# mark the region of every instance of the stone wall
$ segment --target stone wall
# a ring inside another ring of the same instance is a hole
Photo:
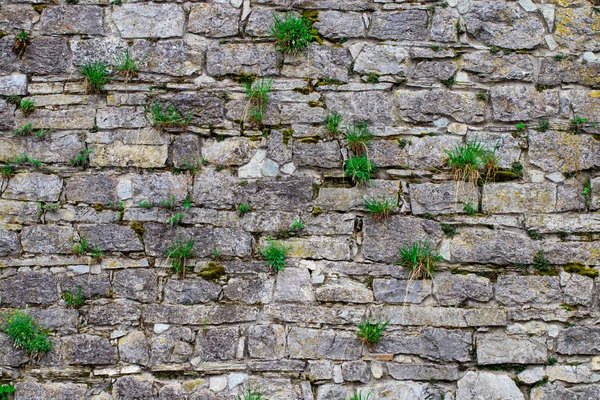
[[[16,386],[15,399],[162,399],[233,399],[248,383],[264,389],[273,400],[339,400],[372,390],[374,399],[600,399],[600,332],[596,279],[569,271],[600,266],[600,127],[600,62],[600,9],[586,0],[534,2],[477,1],[413,2],[386,0],[217,0],[206,2],[152,2],[81,0],[76,4],[38,0],[0,0],[0,159],[17,167],[12,177],[3,176],[0,200],[0,309],[26,308],[51,333],[52,351],[36,361],[12,346],[6,334],[0,333],[0,382]],[[355,186],[343,173],[348,151],[343,137],[330,138],[322,125],[326,114],[339,111],[347,124],[367,121],[375,137],[367,153],[378,167],[371,185]],[[501,169],[496,178],[476,187],[456,182],[445,166],[446,150],[475,139],[497,150]],[[291,10],[313,20],[319,38],[302,55],[283,55],[268,34],[273,15]],[[87,94],[78,67],[96,60],[111,62],[126,49],[142,62],[139,76],[127,80],[116,75],[101,94]],[[409,281],[408,268],[399,265],[399,247],[427,238],[442,257],[434,280]],[[274,78],[263,126],[242,121],[247,100],[240,80],[252,74]],[[187,128],[161,130],[153,127],[145,107],[154,101],[171,103],[192,119]],[[165,250],[175,239],[195,238],[195,257],[185,278],[173,274]],[[276,274],[266,265],[259,249],[270,236],[290,247],[285,270]],[[365,319],[390,321],[381,342],[369,350],[356,338],[356,324]],[[398,210],[387,220],[377,221],[364,210],[364,198],[397,198]],[[105,254],[100,260],[73,254],[72,247],[84,237]],[[11,49],[20,30],[31,31],[32,40],[20,58]],[[61,293],[81,289],[86,303],[78,309],[68,308]],[[37,109],[27,117],[10,102],[14,95],[35,101]],[[46,138],[12,133],[30,122],[33,129],[51,129]],[[70,164],[85,149],[91,150],[88,169]],[[541,256],[557,269],[545,275],[535,270]],[[13,163],[23,153],[41,162],[40,166]],[[173,196],[177,203],[175,211],[156,205]],[[288,229],[297,217],[305,228],[295,235]],[[468,216],[462,203],[469,199],[479,212]],[[168,223],[177,212],[185,214],[179,227]],[[246,202],[251,212],[241,216],[235,209]],[[155,208],[140,208],[140,202],[154,202]]]

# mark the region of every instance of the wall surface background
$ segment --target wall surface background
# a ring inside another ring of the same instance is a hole
[[[0,199],[0,309],[26,308],[51,334],[53,350],[36,362],[12,347],[6,334],[0,333],[0,382],[16,385],[15,399],[233,399],[248,382],[265,390],[273,400],[348,399],[358,388],[378,399],[600,399],[600,334],[597,279],[563,271],[568,263],[600,267],[600,115],[600,12],[586,0],[417,2],[382,0],[242,0],[199,2],[146,2],[81,0],[77,3],[0,0],[0,159],[17,166],[12,178],[3,177]],[[503,171],[522,164],[523,175],[503,173],[503,180],[478,186],[458,185],[444,165],[446,150],[476,138],[497,151]],[[342,168],[348,152],[343,138],[329,138],[322,125],[325,116],[334,110],[344,115],[344,124],[367,121],[375,137],[367,153],[378,167],[371,185],[353,186]],[[277,51],[268,31],[274,14],[288,10],[311,17],[320,38],[303,55],[289,56]],[[126,49],[143,62],[139,76],[128,81],[118,76],[99,94],[88,95],[77,67],[98,59],[110,63]],[[443,257],[434,280],[408,282],[409,270],[396,264],[400,246],[427,238]],[[250,74],[274,78],[263,128],[241,121],[247,101],[239,79]],[[154,129],[144,107],[153,101],[168,102],[193,117],[187,129]],[[165,251],[173,240],[195,238],[194,270],[183,279],[171,273]],[[285,270],[275,274],[265,264],[259,249],[270,235],[291,247]],[[365,318],[391,321],[380,344],[369,351],[356,339],[356,324]],[[398,211],[386,221],[376,221],[363,210],[364,198],[398,198]],[[71,252],[83,236],[106,253],[100,262]],[[68,309],[60,294],[81,287],[87,302],[80,309]],[[37,109],[27,117],[5,98],[13,94],[35,101]],[[20,58],[11,51],[18,31],[31,31],[32,42]],[[49,137],[15,136],[12,131],[29,123],[36,129],[52,129]],[[558,269],[555,275],[538,275],[532,264],[540,254]],[[177,210],[140,208],[141,201],[157,203],[172,196],[177,200]],[[90,168],[72,167],[70,160],[90,148]],[[200,276],[217,264],[225,267],[225,275],[211,281]],[[16,165],[13,160],[24,153],[40,161],[42,166]],[[481,212],[467,216],[461,203],[470,201]],[[173,227],[167,222],[178,212],[185,213],[181,226]],[[296,217],[305,229],[293,236],[288,229]],[[37,201],[61,207],[41,213]],[[235,208],[247,202],[251,211],[240,217]],[[588,121],[573,128],[570,120],[577,116]],[[548,131],[537,130],[541,119],[550,122]],[[197,171],[189,171],[203,159],[208,163]],[[192,208],[182,209],[184,199],[192,200]]]

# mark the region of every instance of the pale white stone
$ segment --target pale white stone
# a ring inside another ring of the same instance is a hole
[[[231,390],[247,381],[248,379],[248,375],[244,373],[231,373],[228,377],[228,381],[229,389]]]
[[[538,4],[537,6],[538,8],[541,12],[547,24],[550,31],[552,31],[554,27],[555,13],[555,5],[553,4]]]
[[[459,12],[459,13],[463,14],[468,12],[472,6],[473,0],[457,0],[457,8]]]
[[[556,172],[546,175],[546,178],[553,182],[562,182],[567,178],[565,178],[563,173],[559,172]]]
[[[547,44],[550,50],[553,51],[557,48],[558,48],[558,45],[555,40],[553,36],[554,35],[546,35],[545,38]]]
[[[530,178],[532,183],[539,183],[544,182],[545,177],[543,172],[539,171],[531,170],[533,171],[529,171]]]
[[[455,81],[459,83],[466,83],[470,82],[469,74],[465,72],[461,71],[459,71],[455,76]]]
[[[121,369],[121,374],[136,374],[140,373],[142,369],[140,366],[134,365],[128,365],[130,366],[125,366],[122,368]]]
[[[379,361],[375,360],[371,362],[371,372],[374,378],[376,379],[380,379],[383,375],[383,364]]]
[[[434,121],[433,120],[434,125],[441,128],[448,126],[449,122],[449,120],[445,118],[440,118]]]
[[[536,367],[534,368],[529,368],[518,374],[518,379],[527,384],[532,384],[541,380],[546,374],[545,367]]]
[[[468,126],[464,124],[452,123],[450,123],[447,127],[447,131],[450,133],[460,135],[465,135],[467,132]]]
[[[600,357],[593,357],[591,361],[591,369],[595,371],[596,371],[600,370]]]
[[[353,59],[356,59],[361,51],[365,45],[365,43],[361,42],[357,42],[359,43],[354,43],[348,47],[349,50]]]
[[[90,267],[87,265],[72,265],[67,268],[77,274],[82,274],[89,273],[90,271]]]
[[[279,165],[272,160],[268,159],[264,162],[261,171],[263,175],[269,177],[276,176],[278,173],[279,169]]]
[[[23,74],[12,74],[14,75],[2,76],[0,78],[0,95],[6,96],[11,95],[27,95],[27,76]]]
[[[335,365],[333,369],[333,381],[336,383],[342,383],[343,381],[341,365]]]
[[[168,324],[161,324],[159,323],[154,325],[154,332],[158,334],[160,334],[164,332],[170,328],[170,325]]]
[[[117,194],[119,199],[122,200],[127,200],[132,198],[133,194],[132,183],[130,179],[122,179],[118,182],[117,187]]]
[[[242,13],[241,20],[244,21],[249,16],[251,11],[250,4],[250,0],[244,0]]]
[[[243,0],[230,0],[230,4],[235,7],[238,8],[242,6],[243,2]]]
[[[291,175],[295,172],[296,168],[294,164],[292,163],[287,163],[289,164],[285,164],[281,169],[281,172],[285,174]]]
[[[530,0],[520,0],[519,3],[524,10],[530,12],[536,11],[537,10],[537,6]]]
[[[583,55],[583,59],[588,62],[595,62],[598,60],[593,52],[585,52]]]
[[[209,389],[215,392],[219,392],[222,391],[226,389],[228,384],[228,380],[226,376],[217,376],[215,377],[211,377],[209,381]]]
[[[129,333],[126,331],[121,330],[118,330],[111,332],[110,337],[112,339],[114,339],[122,337],[127,335]]]

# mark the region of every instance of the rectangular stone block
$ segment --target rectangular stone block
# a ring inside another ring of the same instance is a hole
[[[42,29],[45,34],[64,34],[100,35],[104,34],[104,28],[103,24],[104,14],[104,9],[98,6],[78,5],[66,4],[68,5],[51,6],[44,9],[41,17]]]
[[[548,356],[547,345],[543,338],[520,336],[513,336],[493,333],[495,334],[485,334],[476,336],[477,348],[477,363],[481,365],[498,364],[542,364],[548,361]]]
[[[179,4],[134,3],[127,3],[113,9],[113,20],[123,39],[140,38],[161,38],[180,37],[184,35],[185,13]]]
[[[321,329],[313,329],[292,327],[289,332],[287,338],[287,352],[290,357],[296,359],[320,359],[325,358],[335,360],[354,360],[359,359],[362,353],[362,347],[361,343],[353,333],[347,332],[337,332]]]

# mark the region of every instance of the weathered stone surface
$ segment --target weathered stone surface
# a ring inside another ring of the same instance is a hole
[[[310,166],[324,168],[341,168],[342,164],[342,155],[340,146],[337,141],[327,141],[315,143],[297,141],[294,141],[293,150],[293,161],[296,166]]]
[[[140,71],[165,74],[175,76],[183,76],[190,75],[197,71],[200,71],[203,60],[204,52],[191,40],[171,39],[173,40],[162,40],[156,43],[145,40],[135,40],[131,48],[131,53],[140,59]]]
[[[437,214],[445,214],[465,212],[463,204],[469,202],[475,204],[479,204],[479,193],[476,188],[469,184],[463,183],[448,182],[440,184],[427,183],[421,184],[413,184],[409,185],[409,190],[411,202],[411,209],[414,214],[422,214],[426,213]]]
[[[129,325],[138,325],[141,314],[141,309],[139,305],[128,301],[117,301],[106,305],[94,306],[90,308],[87,317],[89,323],[100,326]]]
[[[600,141],[594,139],[591,135],[573,134],[566,132],[551,131],[543,132],[530,131],[529,136],[529,152],[530,162],[547,172],[572,172],[585,170],[600,166]]]
[[[188,26],[188,30],[191,32],[212,37],[221,37],[232,36],[238,33],[238,23],[240,16],[240,10],[228,4],[197,4],[192,7],[189,15]]]
[[[8,105],[6,101],[0,99],[0,130],[9,130],[14,128],[14,122],[13,107]]]
[[[11,96],[25,95],[27,92],[27,76],[23,74],[12,74],[14,75],[2,76],[0,78],[0,95],[7,96]]]
[[[194,125],[210,125],[219,124],[223,121],[224,115],[224,98],[215,93],[210,93],[180,92],[170,97],[166,98],[170,104],[172,104],[179,110],[181,114],[186,116],[191,115],[190,123]]]
[[[477,361],[479,365],[516,363],[523,364],[541,364],[547,361],[548,357],[546,341],[538,338],[521,336],[510,336],[503,334],[486,334],[476,337],[477,343]]]
[[[185,15],[180,5],[175,4],[133,3],[121,5],[113,10],[113,19],[116,26],[120,33],[122,38],[160,38],[179,37],[183,36],[185,20]]]
[[[157,205],[161,200],[165,200],[174,195],[178,202],[183,200],[187,193],[188,177],[184,175],[176,175],[168,173],[157,173],[155,174],[136,174],[120,181],[120,185],[128,188],[128,194],[132,192],[132,200],[136,203],[143,201],[150,202]]]
[[[362,284],[349,279],[341,279],[337,281],[329,281],[316,289],[316,299],[321,302],[334,302],[357,303],[369,303],[373,301],[373,294],[369,288]]]
[[[344,362],[342,365],[342,376],[345,381],[350,382],[357,382],[368,383],[370,379],[371,375],[369,366],[366,362],[362,361],[351,361],[349,362]]]
[[[43,140],[41,140],[34,136],[17,137],[17,136],[2,138],[4,146],[0,150],[0,159],[9,160],[25,154],[43,163],[63,163],[75,158],[85,148],[85,144],[82,138],[75,133],[69,132],[53,132]]]
[[[442,233],[440,225],[434,221],[410,217],[400,216],[392,216],[382,224],[369,217],[364,219],[364,241],[362,251],[364,256],[368,259],[374,261],[397,262],[399,248],[404,245],[410,245],[415,242],[422,240],[429,240],[434,248],[442,238]]]
[[[0,230],[0,257],[10,256],[14,256],[19,255],[21,250],[21,246],[18,235],[16,233],[4,230]]]
[[[4,5],[0,11],[0,28],[4,33],[6,35],[12,33],[16,34],[22,30],[27,31],[31,31],[33,24],[39,20],[39,15],[33,10],[34,9],[16,6]]]
[[[284,270],[279,272],[273,299],[278,302],[294,302],[309,303],[315,301],[315,296],[308,269],[304,268],[285,268]]]
[[[115,364],[117,357],[117,349],[110,344],[108,340],[94,335],[84,334],[79,334],[63,338],[63,346],[65,354],[65,358],[69,364],[96,365]]]
[[[287,338],[287,352],[290,358],[311,359],[315,359],[326,358],[334,360],[357,360],[361,355],[361,344],[354,334],[343,332],[334,332],[329,330],[292,327],[289,331]]]
[[[436,298],[441,305],[452,306],[457,306],[468,300],[483,302],[489,301],[492,297],[493,293],[493,287],[488,278],[483,277],[473,274],[462,275],[458,274],[438,274],[433,281],[433,292]]]
[[[278,72],[277,62],[279,57],[273,44],[263,43],[259,43],[251,45],[230,43],[223,45],[209,45],[207,55],[207,73],[210,75],[217,75],[238,74],[242,73],[251,74],[255,74],[259,76],[266,75],[272,75]]]
[[[183,362],[189,361],[193,354],[193,348],[194,334],[190,328],[186,327],[172,327],[165,332],[152,338],[151,343],[151,358],[150,363],[154,365],[159,364]]]
[[[33,39],[27,48],[23,56],[23,64],[25,72],[35,74],[55,74],[67,72],[69,66],[71,57],[69,51],[66,40],[62,38],[58,37],[41,36]]]
[[[575,327],[567,328],[559,333],[556,344],[556,351],[561,354],[570,355],[586,354],[593,355],[598,354],[599,348],[600,328],[593,326],[577,326]]]
[[[22,231],[21,236],[23,251],[30,253],[67,254],[72,252],[72,246],[79,238],[75,230],[70,226],[48,225],[35,225],[24,227]]]
[[[38,173],[23,172],[13,176],[10,180],[2,196],[7,199],[52,202],[58,201],[62,187],[63,181],[58,175],[49,175]]]
[[[556,186],[551,183],[533,183],[529,184],[507,183],[489,183],[484,186],[482,203],[484,212],[489,213],[515,213],[524,212],[537,213],[535,212],[543,213],[554,212],[556,204]]]
[[[20,113],[16,115],[16,119],[17,125],[21,126],[30,123],[37,129],[92,129],[94,125],[95,112],[85,108],[71,108],[73,109],[55,110],[40,109],[26,118]]]
[[[312,44],[306,49],[306,54],[302,54],[291,56],[286,56],[282,72],[284,76],[311,78],[322,78],[335,79],[344,82],[348,80],[348,66],[350,62],[350,55],[347,49],[343,48],[324,47],[317,44]]]
[[[405,335],[399,336],[390,334],[383,340],[375,346],[376,352],[381,353],[404,354],[415,354],[427,359],[446,362],[455,361],[465,361],[470,360],[469,349],[470,351],[472,337],[471,333],[465,332],[458,330],[449,330],[437,328],[424,328],[419,334],[409,334],[408,331]]]
[[[501,400],[506,399],[523,400],[524,396],[510,377],[506,375],[497,375],[490,372],[481,371],[477,372],[469,371],[463,378],[458,381],[458,386],[456,394],[456,400],[473,400],[478,399]]]
[[[201,164],[200,142],[197,136],[189,134],[185,134],[183,135],[178,135],[173,144],[173,163],[176,168],[182,168],[198,166]]]
[[[496,290],[496,299],[501,303],[506,305],[511,304],[523,304],[533,302],[545,304],[558,303],[562,302],[562,294],[558,277],[548,276],[517,276],[503,275],[498,278],[495,286]]]
[[[83,384],[63,383],[50,383],[44,384],[31,381],[25,381],[23,382],[17,382],[15,385],[16,400],[29,400],[42,399],[65,400],[84,400],[87,389],[87,385]]]
[[[133,269],[131,270],[120,270],[115,272],[113,283],[113,289],[116,297],[128,298],[142,302],[151,302],[155,300],[157,295],[157,278],[155,273],[150,270],[139,270]]]
[[[107,297],[109,294],[111,289],[111,285],[108,273],[105,272],[100,274],[84,274],[72,276],[67,275],[59,277],[60,286],[63,291],[69,291],[74,294],[77,295],[79,289],[81,289],[84,299],[90,299],[98,297]]]
[[[510,231],[475,228],[466,230],[462,230],[460,235],[453,238],[450,244],[451,261],[456,262],[478,263],[483,264],[488,263],[499,264],[507,264],[518,263],[531,264],[535,255],[538,250],[538,244],[524,234],[516,233]]]
[[[143,168],[159,168],[164,166],[168,156],[168,146],[127,145],[117,141],[110,144],[96,144],[93,151],[90,156],[90,165],[97,167],[105,167],[109,166],[118,167],[126,167],[133,166]]]
[[[579,83],[583,85],[594,86],[600,84],[600,64],[596,63],[579,62],[569,57],[566,57],[560,60],[556,60],[552,57],[546,57],[541,60],[540,71],[538,77],[539,84],[548,85],[558,85],[564,83]]]
[[[509,80],[516,80],[529,82],[533,81],[533,73],[534,67],[532,56],[514,53],[508,54],[504,54],[500,52],[496,54],[492,54],[488,51],[481,51],[467,54],[463,58],[462,69],[474,73],[477,78],[483,82]]]
[[[0,355],[0,365],[4,366],[13,367],[18,367],[23,364],[25,364],[28,360],[26,353],[24,349],[15,349],[12,345],[12,341],[9,336],[3,333],[0,333],[0,344],[4,350]]]
[[[483,122],[486,114],[486,107],[485,103],[477,99],[475,93],[453,91],[446,89],[438,89],[415,91],[400,89],[395,92],[396,100],[401,117],[407,121],[420,122],[430,122],[437,119],[441,116],[450,117],[459,122],[473,123],[478,122]]]
[[[149,361],[149,348],[148,341],[143,331],[134,331],[119,339],[118,346],[120,360],[125,362],[134,364],[147,365]]]
[[[420,303],[431,294],[431,285],[428,281],[414,280],[416,281],[392,279],[373,279],[373,291],[375,298],[378,302],[393,303]]]
[[[525,224],[528,229],[533,229],[540,233],[548,233],[565,232],[569,233],[578,232],[594,232],[600,230],[600,216],[594,213],[568,213],[564,214],[541,214],[527,215],[525,219]]]
[[[392,107],[392,102],[387,92],[373,91],[367,92],[331,92],[325,94],[325,98],[327,109],[331,111],[336,111],[341,114],[349,121],[362,121],[369,122],[373,124],[387,124],[393,122]]]
[[[236,346],[238,340],[239,334],[237,327],[230,327],[226,328],[213,328],[209,329],[205,332],[200,332],[197,336],[195,346],[195,352],[202,361],[225,361],[233,359],[235,354]]]
[[[318,207],[325,211],[334,211],[332,210],[344,211],[360,209],[364,209],[364,200],[370,198],[381,198],[392,199],[398,197],[399,186],[397,182],[393,182],[385,180],[373,180],[369,186],[358,186],[350,188],[323,188],[319,189],[319,194],[315,202]]]
[[[81,236],[85,236],[92,246],[97,246],[100,250],[107,251],[120,251],[125,252],[138,251],[142,251],[144,247],[132,229],[127,226],[112,224],[98,225],[80,226],[79,231]]]
[[[530,400],[549,400],[554,399],[559,400],[582,399],[590,399],[600,397],[600,385],[588,385],[580,386],[566,387],[561,383],[556,382],[532,388]]]
[[[428,16],[426,10],[400,10],[389,12],[377,12],[373,13],[371,26],[369,32],[369,36],[379,39],[410,40],[426,40],[428,36],[427,25]]]
[[[431,39],[435,41],[446,42],[457,42],[458,32],[457,28],[459,13],[453,8],[448,8],[436,7],[431,20],[430,31]]]
[[[104,12],[103,8],[97,6],[77,5],[74,6],[70,5],[62,5],[45,8],[41,17],[42,31],[47,34],[73,34],[96,35],[102,35],[104,32],[103,24]]]
[[[319,12],[318,19],[313,25],[323,37],[336,39],[362,37],[366,35],[366,30],[364,24],[362,15],[360,13],[348,12],[332,11]]]
[[[168,303],[179,304],[195,304],[204,303],[217,300],[221,291],[220,285],[200,279],[188,279],[184,280],[174,279],[170,279],[164,286],[164,301]]]
[[[153,377],[146,375],[133,375],[119,378],[114,382],[112,394],[114,399],[131,400],[140,400],[153,398]]]
[[[398,306],[382,305],[372,308],[373,316],[384,321],[388,321],[392,325],[417,326],[452,327],[485,326],[503,326],[507,324],[507,313],[503,309],[493,308],[479,308],[461,309],[449,307],[439,307],[406,305]]]
[[[401,380],[428,380],[433,379],[447,381],[458,380],[458,368],[454,365],[422,364],[410,364],[386,363],[386,365],[388,372],[394,379]]]
[[[10,74],[14,72],[18,69],[17,58],[12,49],[14,41],[11,37],[7,36],[0,39],[0,74],[5,75]]]
[[[561,283],[564,287],[565,303],[571,305],[581,305],[586,306],[590,305],[593,300],[594,287],[592,278],[591,278],[576,274],[563,274],[566,275],[571,275],[567,278],[563,278],[561,274]]]
[[[204,140],[202,147],[202,156],[211,163],[219,165],[229,166],[230,165],[241,165],[248,162],[258,147],[258,143],[247,138],[229,138],[221,141],[217,140]]]
[[[147,122],[144,110],[139,107],[118,107],[114,108],[101,109],[97,109],[96,120],[98,128],[103,129],[126,128],[140,128],[146,126]]]
[[[539,92],[532,86],[496,86],[491,89],[491,100],[494,112],[494,119],[498,121],[525,121],[538,118],[551,117],[557,114],[559,110],[559,98],[557,90],[546,90]]]
[[[127,47],[127,43],[121,39],[113,38],[91,38],[86,40],[72,41],[70,43],[70,47],[72,52],[74,65],[79,66],[94,62],[99,59],[106,60],[112,60],[122,55]]]
[[[455,62],[451,61],[446,61],[429,60],[425,61],[422,61],[417,64],[414,69],[411,78],[419,80],[427,80],[434,79],[442,81],[445,81],[454,76],[457,70],[457,66]]]
[[[250,326],[247,331],[248,341],[248,350],[251,358],[266,359],[279,359],[284,358],[286,338],[284,325],[259,325],[259,326]]]
[[[48,305],[58,301],[58,296],[56,280],[52,275],[46,272],[29,272],[19,273],[10,277],[0,281],[0,292],[3,304],[15,306],[36,305]]]
[[[497,3],[491,3],[480,1],[474,1],[469,12],[465,15],[465,19],[467,31],[480,41],[490,45],[494,45],[502,48],[517,49],[528,49],[536,47],[543,43],[545,30],[543,25],[539,18],[532,14],[525,12],[518,4],[501,2]]]
[[[257,279],[233,278],[229,280],[227,286],[224,288],[223,292],[226,299],[234,301],[240,301],[247,304],[266,304],[270,303],[273,294],[274,280],[261,277],[262,278]]]
[[[66,181],[66,196],[68,201],[73,202],[84,202],[90,204],[98,203],[103,204],[117,203],[118,195],[117,189],[118,181],[116,176],[104,173],[89,175],[77,175],[73,176]]]
[[[590,7],[588,3],[582,3],[579,7],[571,8],[557,7],[556,11],[555,30],[554,38],[558,44],[571,50],[596,51],[600,50],[600,41],[595,33],[600,25],[600,16]]]
[[[393,45],[365,45],[355,61],[353,70],[358,73],[365,74],[374,73],[382,75],[391,75],[406,76],[408,71],[409,61],[409,53],[405,48]]]

